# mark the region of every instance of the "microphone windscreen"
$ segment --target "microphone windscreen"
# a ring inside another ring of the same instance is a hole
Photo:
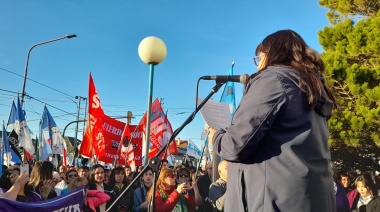
[[[240,75],[240,83],[245,84],[247,84],[249,80],[249,75],[247,74],[244,74]]]

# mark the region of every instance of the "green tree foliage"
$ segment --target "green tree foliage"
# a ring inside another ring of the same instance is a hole
[[[326,7],[331,10],[326,14],[332,24],[319,31],[319,41],[325,51],[322,54],[326,67],[326,77],[328,82],[337,98],[338,107],[329,122],[330,136],[330,143],[332,147],[332,154],[333,160],[339,160],[342,165],[348,160],[361,155],[360,158],[365,158],[366,164],[361,164],[361,169],[378,168],[373,165],[378,163],[380,152],[378,146],[380,146],[380,0],[321,0],[319,4]],[[339,159],[348,152],[358,154],[354,157],[349,155]],[[351,164],[347,164],[353,168],[359,168],[358,162]],[[373,164],[368,164],[368,161],[373,161]]]
[[[319,4],[325,7],[330,9],[327,16],[331,24],[335,24],[349,18],[351,19],[358,18],[368,17],[367,18],[375,17],[380,8],[380,0],[320,0]]]

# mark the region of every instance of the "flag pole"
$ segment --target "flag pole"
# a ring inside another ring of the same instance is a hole
[[[38,162],[40,158],[39,155],[40,157],[40,153],[41,147],[40,149],[41,142],[39,142],[43,140],[41,140],[42,138],[42,119],[40,119],[39,128],[39,140],[36,135],[36,161]]]
[[[5,141],[4,143],[5,139],[3,138],[2,137],[2,142],[0,144],[0,157],[1,155],[0,161],[1,165],[0,163],[1,167],[0,168],[0,173],[3,173],[2,166],[4,162],[4,145]],[[3,127],[4,125],[4,120],[3,122]],[[3,129],[4,131],[4,126]]]
[[[127,122],[124,127],[120,140],[118,148],[116,155],[115,159],[114,157],[113,167],[116,167],[116,164],[118,164],[118,157],[119,153],[121,150],[121,146],[123,145],[124,141],[124,135],[127,128],[128,126],[129,128],[129,123]]]
[[[202,162],[205,149],[208,142],[208,136],[210,132],[208,130],[206,137],[204,145],[202,151],[201,158],[198,163],[195,174],[195,179],[199,178],[198,177],[198,175],[199,167],[200,167]],[[207,164],[207,159],[206,162]]]

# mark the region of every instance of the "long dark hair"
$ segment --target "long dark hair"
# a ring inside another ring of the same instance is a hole
[[[122,183],[124,186],[124,188],[129,185],[129,180],[127,180],[127,175],[126,177],[125,169],[121,166],[119,166],[113,169],[112,170],[110,176],[109,184],[108,184],[111,189],[116,185],[115,176],[117,174],[122,173],[124,176]]]
[[[16,171],[20,172],[20,169],[18,168],[14,168],[12,169],[8,169],[3,172],[0,178],[0,188],[6,189],[9,190],[12,186],[11,182],[10,181],[10,176],[12,173],[12,172],[16,170]],[[27,197],[28,196],[32,195],[32,190],[30,186],[25,185],[24,188],[24,193]]]
[[[328,98],[333,101],[335,106],[335,98],[331,91],[325,84],[323,80],[321,80],[322,76],[321,74],[325,72],[325,67],[321,57],[317,52],[309,47],[299,34],[291,30],[280,30],[268,36],[260,43],[256,49],[256,56],[261,52],[266,54],[266,58],[262,58],[264,63],[263,70],[269,66],[289,66],[298,70],[298,76],[300,77],[299,86],[308,96],[309,103],[312,107],[316,106],[318,99],[326,92]]]
[[[104,172],[104,168],[103,166],[99,164],[95,164],[91,169],[90,174],[88,176],[88,182],[89,186],[91,184],[95,185],[95,170],[98,168],[102,168]]]
[[[0,188],[6,189],[9,190],[12,186],[10,179],[10,175],[12,174],[12,171],[16,170],[20,172],[20,170],[16,168],[14,169],[8,169],[3,172],[0,178]]]

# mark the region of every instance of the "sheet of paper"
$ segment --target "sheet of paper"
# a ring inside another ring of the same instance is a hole
[[[200,110],[202,116],[206,123],[207,124],[211,127],[218,130],[219,129],[224,129],[226,130],[231,124],[231,117],[229,108],[227,104],[223,102],[217,102],[210,100],[206,102],[206,103]],[[202,98],[198,98],[198,106],[203,100]]]

